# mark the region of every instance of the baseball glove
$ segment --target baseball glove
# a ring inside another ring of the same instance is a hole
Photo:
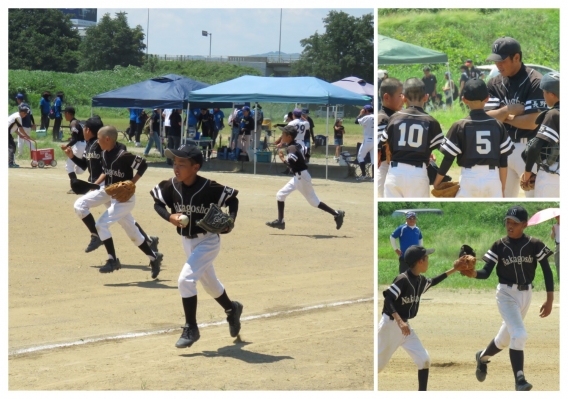
[[[208,211],[202,220],[197,221],[196,225],[204,230],[208,232],[219,234],[224,234],[228,233],[233,229],[234,225],[234,220],[230,216],[225,213],[215,204],[211,203]]]
[[[431,192],[435,197],[447,198],[451,198],[455,197],[460,187],[459,182],[444,182],[439,184],[438,188],[434,188]]]
[[[106,187],[105,188],[105,192],[114,199],[120,202],[125,202],[129,200],[135,193],[136,186],[132,181],[128,180],[129,181],[124,181],[112,184]]]
[[[472,278],[476,275],[475,267],[476,261],[476,254],[472,247],[466,244],[461,246],[459,253],[459,259],[454,262],[454,267],[459,270],[462,275]]]
[[[522,190],[526,191],[530,191],[534,189],[535,185],[536,178],[536,174],[535,173],[531,173],[531,175],[528,180],[523,180],[523,177],[521,177],[520,186]]]

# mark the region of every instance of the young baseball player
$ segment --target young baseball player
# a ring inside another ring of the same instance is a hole
[[[238,208],[237,190],[207,179],[197,174],[203,163],[203,155],[196,146],[187,145],[177,150],[167,149],[165,155],[174,161],[174,177],[159,183],[151,192],[155,202],[154,209],[165,220],[173,224],[181,238],[182,243],[187,259],[178,278],[178,286],[182,301],[186,322],[181,336],[175,345],[178,349],[192,346],[201,337],[196,320],[197,302],[197,281],[200,280],[206,292],[210,295],[225,309],[231,337],[237,337],[241,327],[240,318],[244,307],[240,302],[230,300],[224,287],[216,275],[213,263],[220,250],[220,238],[218,234],[209,233],[197,226],[196,222],[204,217],[213,202],[221,207],[228,207],[231,218],[236,219]],[[187,225],[183,224],[180,218],[183,214],[189,218]]]
[[[457,157],[457,163],[461,168],[460,181],[460,188],[455,197],[484,198],[503,198],[507,175],[507,157],[512,153],[514,146],[503,123],[487,115],[483,108],[490,97],[484,80],[470,79],[465,84],[463,91],[463,101],[471,110],[469,116],[454,123],[447,133],[440,148],[444,158],[440,166],[433,186],[437,189],[453,163]]]
[[[436,285],[458,270],[457,266],[433,278],[428,278],[422,275],[428,270],[429,261],[428,256],[433,253],[435,249],[427,249],[421,246],[412,245],[404,252],[404,260],[410,266],[405,272],[398,275],[387,289],[383,291],[384,303],[378,329],[378,373],[383,370],[398,347],[402,346],[411,357],[418,368],[418,381],[419,391],[426,391],[427,387],[430,363],[430,357],[415,332],[407,321],[417,316],[421,296],[431,287]]]
[[[365,158],[369,152],[371,155],[371,164],[374,165],[375,154],[374,150],[374,131],[375,127],[374,120],[374,108],[370,105],[365,105],[361,110],[358,117],[356,118],[355,123],[361,125],[363,128],[363,141],[358,150],[357,158],[362,174],[357,180],[362,181],[372,178],[366,176],[365,163]]]
[[[389,122],[391,116],[402,109],[403,101],[402,91],[403,87],[402,82],[394,78],[386,78],[381,83],[379,90],[379,94],[382,101],[382,106],[377,115],[378,119],[378,160],[379,158],[377,175],[378,197],[380,198],[384,197],[384,186],[389,167],[389,162],[387,162],[387,149],[384,144],[380,139]]]
[[[22,124],[22,119],[27,115],[29,111],[29,107],[21,104],[18,108],[18,112],[11,114],[8,118],[8,122],[9,144],[8,148],[9,150],[9,168],[19,168],[15,161],[16,144],[12,135],[14,132],[20,137],[26,140],[32,140],[25,131]]]
[[[75,193],[83,195],[75,201],[74,205],[75,213],[83,222],[91,234],[91,240],[84,252],[88,253],[95,250],[103,244],[98,235],[94,218],[90,211],[91,208],[98,206],[102,204],[108,209],[111,203],[111,197],[104,191],[105,183],[105,175],[101,160],[102,150],[98,143],[97,136],[99,131],[103,126],[102,120],[97,116],[93,116],[86,121],[83,130],[84,137],[86,141],[86,148],[80,159],[73,152],[72,148],[68,147],[64,150],[69,159],[75,163],[78,167],[89,172],[89,176],[87,182],[77,179],[72,179],[71,184],[72,189]],[[148,237],[139,224],[135,223],[138,229],[154,252],[158,252],[158,246],[159,238],[154,236]],[[116,144],[122,150],[126,151],[126,147],[121,143]],[[124,223],[124,219],[122,219],[117,223]]]
[[[284,211],[285,200],[293,191],[298,190],[305,197],[309,204],[333,215],[336,223],[336,227],[339,231],[343,223],[345,212],[341,210],[334,210],[318,199],[314,190],[305,160],[305,155],[306,149],[301,142],[296,139],[298,130],[295,125],[289,124],[282,129],[281,143],[287,144],[287,156],[284,156],[282,149],[279,153],[280,159],[289,166],[294,175],[290,181],[277,193],[278,219],[271,222],[266,222],[266,226],[285,230]]]
[[[479,279],[487,279],[495,267],[499,282],[496,293],[497,305],[503,321],[498,333],[485,349],[476,353],[476,378],[482,383],[487,377],[487,364],[490,358],[500,352],[508,346],[510,359],[515,380],[515,390],[520,391],[528,391],[532,389],[532,385],[526,381],[524,373],[524,350],[528,335],[523,322],[530,305],[532,293],[532,282],[535,276],[538,261],[542,269],[547,293],[547,299],[540,309],[540,317],[546,317],[551,313],[554,296],[554,285],[552,272],[547,258],[553,253],[540,239],[524,234],[528,218],[527,211],[522,207],[517,205],[508,209],[505,218],[506,236],[496,241],[483,257],[485,264],[483,269],[474,271],[471,277]]]
[[[24,102],[24,96],[22,93],[18,93],[15,98],[18,106],[22,105],[29,108],[29,112],[22,120],[22,126],[27,135],[30,136],[31,130],[35,130],[36,126],[33,114],[31,108],[28,104]],[[21,158],[23,151],[23,147],[28,146],[30,150],[34,149],[32,142],[18,135],[18,154]]]
[[[423,107],[428,98],[424,84],[419,78],[410,78],[403,83],[403,95],[407,108],[391,116],[388,124],[381,137],[381,142],[387,142],[392,153],[390,167],[385,180],[384,198],[430,198],[429,181],[426,169],[433,150],[439,147],[444,138],[439,122],[431,116],[424,112]]]
[[[391,245],[393,249],[399,257],[399,274],[407,270],[409,266],[404,259],[404,255],[406,251],[410,246],[415,245],[423,246],[423,237],[421,232],[416,223],[417,218],[416,213],[410,211],[405,214],[406,219],[406,223],[399,226],[395,230],[391,235],[390,238]],[[400,244],[400,248],[397,247],[396,239],[399,239]]]
[[[560,194],[559,187],[559,170],[560,160],[559,145],[560,135],[559,96],[560,74],[551,72],[544,75],[540,83],[540,88],[542,89],[545,101],[550,109],[540,114],[534,122],[540,125],[537,135],[527,145],[526,151],[523,155],[525,160],[525,171],[521,179],[523,182],[529,180],[532,174],[532,170],[535,163],[538,165],[538,171],[535,182],[534,193],[534,198],[559,198]]]
[[[108,255],[107,263],[98,271],[102,273],[110,273],[121,268],[120,262],[116,255],[110,228],[113,223],[119,223],[133,243],[149,258],[152,271],[151,275],[154,280],[159,275],[163,255],[152,250],[137,225],[131,213],[135,203],[135,194],[125,202],[120,202],[114,198],[111,199],[109,208],[104,212],[96,223],[96,228],[98,236],[106,248]],[[103,152],[101,156],[103,170],[105,174],[104,186],[123,181],[130,181],[135,184],[143,175],[147,167],[145,159],[139,156],[133,155],[117,144],[118,130],[113,126],[105,126],[98,131],[98,143]]]
[[[64,111],[64,117],[67,122],[69,122],[69,126],[71,134],[71,140],[66,144],[61,144],[61,148],[64,152],[68,148],[73,149],[73,154],[79,157],[83,155],[86,145],[83,132],[83,127],[75,117],[75,109],[72,107],[66,107]],[[65,167],[70,179],[70,183],[72,183],[74,179],[77,179],[77,174],[81,174],[85,171],[70,160],[72,159],[67,159]],[[72,189],[67,192],[70,194],[76,194]]]

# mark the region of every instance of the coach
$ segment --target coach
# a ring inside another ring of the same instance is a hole
[[[404,256],[406,249],[413,245],[423,246],[423,241],[421,231],[416,225],[416,221],[417,217],[415,212],[408,212],[405,214],[406,218],[406,223],[398,227],[390,236],[390,241],[393,248],[399,257],[399,273],[405,272],[409,266],[404,260]],[[397,246],[396,239],[399,239],[400,243],[400,250]]]
[[[505,123],[509,135],[515,147],[508,159],[508,170],[504,197],[518,197],[520,185],[520,179],[524,172],[525,164],[521,156],[526,147],[527,142],[536,136],[538,126],[534,123],[540,112],[546,109],[543,93],[539,86],[542,76],[539,72],[523,65],[521,46],[516,40],[510,37],[501,37],[492,44],[492,52],[486,60],[494,62],[500,73],[488,82],[489,99],[485,107],[487,114]],[[527,197],[534,197],[534,190],[525,192]],[[533,172],[537,173],[535,165]]]

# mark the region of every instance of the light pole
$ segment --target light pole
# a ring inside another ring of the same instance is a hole
[[[208,33],[207,31],[203,31],[202,29],[202,36],[203,36],[207,37],[209,34],[210,40],[210,45],[209,58],[211,61],[211,49],[212,37],[212,33]]]

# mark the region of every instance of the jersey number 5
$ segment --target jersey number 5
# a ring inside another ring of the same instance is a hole
[[[399,125],[400,134],[400,138],[398,142],[399,147],[403,147],[408,146],[416,148],[420,147],[422,144],[422,138],[424,129],[422,125],[418,124],[412,124],[408,130],[408,140],[406,139],[407,127],[406,122]]]
[[[479,154],[483,154],[483,155],[487,154],[491,152],[491,141],[487,138],[491,135],[491,131],[476,131],[476,149]]]

